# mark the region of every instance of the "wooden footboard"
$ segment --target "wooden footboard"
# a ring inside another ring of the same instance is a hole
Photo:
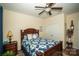
[[[62,42],[61,42],[55,46],[50,48],[43,53],[39,52],[36,52],[37,56],[51,56],[56,55],[57,57],[58,54],[62,55]]]

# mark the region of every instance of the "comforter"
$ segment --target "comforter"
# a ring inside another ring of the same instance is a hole
[[[22,43],[23,46],[31,56],[36,56],[36,51],[44,53],[44,51],[45,51],[50,48],[55,46],[55,45],[59,43],[59,41],[52,40],[46,39],[36,38],[38,39],[32,39],[30,40],[24,39]]]

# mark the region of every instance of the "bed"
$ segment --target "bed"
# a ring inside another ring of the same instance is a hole
[[[57,56],[57,53],[61,53],[59,54],[62,55],[62,41],[57,41],[50,39],[52,40],[44,39],[40,38],[39,35],[39,30],[37,29],[31,28],[27,28],[29,29],[21,30],[21,48],[26,56],[51,56],[56,54]],[[34,39],[34,38],[30,40],[27,39],[27,35],[29,34],[38,34],[38,38]]]

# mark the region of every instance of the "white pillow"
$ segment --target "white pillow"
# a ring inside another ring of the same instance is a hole
[[[38,34],[36,33],[37,34],[33,34],[33,38],[35,39],[38,38]]]
[[[27,40],[27,35],[24,35],[24,39],[22,40]]]
[[[33,38],[32,34],[27,34],[28,40],[33,39]]]

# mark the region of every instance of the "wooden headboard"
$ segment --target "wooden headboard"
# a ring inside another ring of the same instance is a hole
[[[24,37],[24,35],[31,34],[35,34],[36,32],[39,36],[39,30],[34,28],[28,28],[24,30],[21,30],[21,43],[22,45],[22,41]]]

